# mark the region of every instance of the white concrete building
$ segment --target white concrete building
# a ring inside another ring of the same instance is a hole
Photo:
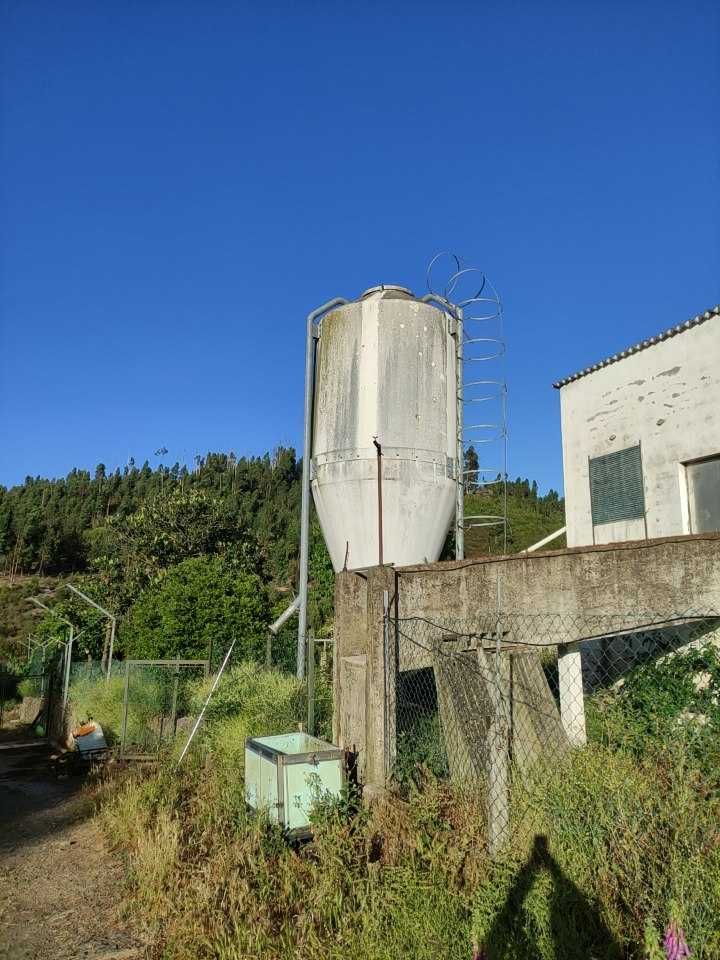
[[[673,328],[554,384],[560,392],[567,536],[569,547],[720,530],[720,307],[715,307]]]

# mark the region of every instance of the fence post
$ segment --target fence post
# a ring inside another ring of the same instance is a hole
[[[123,719],[121,739],[120,756],[124,756],[126,743],[127,722],[128,712],[129,679],[130,669],[130,663],[126,659],[125,668],[124,701]]]
[[[71,623],[69,630],[69,639],[66,648],[66,656],[63,686],[63,710],[67,711],[72,656],[74,635],[74,629]]]
[[[53,665],[53,661],[51,661],[50,672],[47,679],[47,684],[45,693],[46,703],[45,729],[47,738],[52,738],[54,734],[54,719],[53,715],[54,697],[55,673]]]
[[[207,657],[208,665],[208,676],[212,671],[213,644],[213,639],[211,633],[209,640],[208,653]]]
[[[496,628],[495,648],[492,654],[492,665],[490,681],[488,685],[490,694],[491,714],[488,732],[488,809],[487,813],[488,827],[488,844],[490,855],[495,856],[505,843],[508,837],[509,819],[509,798],[508,794],[509,782],[508,727],[506,714],[509,690],[508,664],[503,662],[501,651],[502,628],[499,617]]]
[[[308,631],[307,648],[307,669],[306,673],[307,693],[307,730],[309,735],[314,736],[315,732],[315,644],[313,630]]]
[[[563,644],[558,646],[558,672],[561,720],[570,744],[574,746],[583,746],[587,743],[582,672],[582,657],[579,644],[570,645]]]
[[[385,685],[384,723],[385,777],[389,780],[396,763],[396,714],[397,678],[396,645],[390,631],[390,608],[389,591],[385,590],[383,594],[384,667]]]

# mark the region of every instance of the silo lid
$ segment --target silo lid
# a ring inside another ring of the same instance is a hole
[[[401,299],[408,298],[414,298],[413,292],[404,286],[389,284],[380,284],[367,289],[358,297],[358,301],[364,299],[371,295],[378,293],[385,294],[387,299],[397,298]]]

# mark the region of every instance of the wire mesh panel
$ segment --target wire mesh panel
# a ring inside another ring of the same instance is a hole
[[[387,619],[386,628],[394,637],[394,681],[385,739],[390,740],[388,774],[401,783],[430,776],[450,780],[458,789],[475,791],[484,797],[489,847],[497,850],[537,794],[538,787],[571,751],[592,742],[638,753],[679,741],[700,761],[719,754],[720,736],[720,615],[715,611],[688,611],[674,615],[634,612],[627,614],[479,614],[471,621],[441,623],[419,618]]]
[[[320,640],[311,637],[308,646],[308,667],[306,673],[308,713],[307,711],[307,726],[308,732],[328,741],[332,740],[333,682],[334,645],[332,640]]]
[[[49,733],[50,722],[52,715],[53,700],[60,695],[60,682],[58,665],[53,657],[49,657],[45,664],[29,661],[28,666],[18,673],[0,670],[0,730],[14,729],[20,731],[32,725],[37,732]]]
[[[72,662],[70,673],[70,688],[83,684],[92,684],[109,679],[114,680],[124,677],[125,661],[113,659],[110,664],[109,672],[105,663],[99,660],[80,660]]]
[[[15,704],[17,699],[17,677],[10,672],[0,671],[0,729],[2,729],[8,715]]]
[[[172,741],[180,729],[186,729],[190,720],[190,701],[197,684],[207,673],[207,662],[195,660],[173,660],[155,661],[125,660],[124,665],[124,685],[120,742],[121,756],[155,756],[166,742]]]

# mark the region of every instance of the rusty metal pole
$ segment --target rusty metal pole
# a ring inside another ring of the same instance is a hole
[[[377,474],[378,496],[378,562],[381,567],[383,564],[383,513],[382,490],[382,447],[376,436],[372,440],[377,452]]]

